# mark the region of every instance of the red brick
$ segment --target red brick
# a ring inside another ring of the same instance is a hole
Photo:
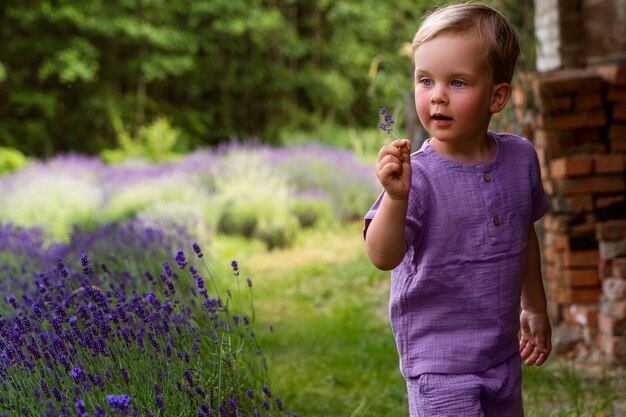
[[[568,113],[544,115],[537,115],[536,120],[537,126],[548,129],[560,129],[567,130],[596,127],[601,127],[607,124],[606,114],[604,110],[596,110],[592,111],[584,111],[572,113]]]
[[[609,139],[621,139],[626,138],[626,124],[621,124],[613,123],[609,128]]]
[[[598,240],[610,241],[614,241],[621,240],[626,238],[626,219],[624,220],[611,220],[598,223],[596,229],[596,236]]]
[[[574,233],[553,233],[551,237],[551,242],[555,252],[568,250],[572,251],[591,250],[597,250],[598,244],[594,233],[572,234]],[[544,244],[549,244],[546,238],[548,233],[544,233]]]
[[[626,104],[615,104],[612,109],[611,112],[613,121],[626,121]]]
[[[606,300],[612,301],[615,300],[622,300],[626,299],[626,280],[620,278],[610,277],[612,278],[607,278],[602,281],[603,294]]]
[[[582,195],[563,197],[562,200],[568,209],[573,212],[583,212],[592,211],[594,206],[593,197],[591,194]]]
[[[604,104],[603,97],[601,93],[591,93],[586,95],[575,96],[573,102],[573,110],[578,111],[586,110],[599,109],[603,108]]]
[[[626,67],[614,64],[606,65],[591,67],[590,69],[601,77],[606,82],[613,85],[619,85],[626,86]]]
[[[562,269],[562,275],[566,282],[572,287],[583,287],[596,286],[600,284],[597,266],[592,268],[566,269]]]
[[[608,208],[614,205],[620,205],[626,200],[626,196],[622,194],[614,194],[616,195],[600,196],[595,199],[594,206],[599,209],[603,209]]]
[[[607,147],[606,135],[600,128],[594,128],[567,130],[556,130],[537,128],[534,134],[534,143],[537,149],[543,152],[545,161],[549,161],[555,158],[584,154],[597,154],[606,153]]]
[[[558,258],[559,264],[561,268],[591,267],[596,267],[600,259],[599,254],[597,250],[587,250],[585,251],[567,251],[559,254]]]
[[[551,177],[556,179],[569,177],[586,176],[590,175],[592,171],[594,159],[590,156],[580,155],[578,156],[563,157],[554,159],[550,162],[550,173]]]
[[[601,292],[601,287],[593,287],[585,288],[581,287],[577,288],[570,288],[565,288],[564,300],[564,304],[574,303],[585,304],[591,304],[598,303],[600,298]]]
[[[626,136],[619,138],[610,139],[610,144],[609,146],[612,152],[626,153]]]
[[[568,95],[560,96],[545,98],[537,103],[538,104],[538,108],[541,113],[548,114],[556,112],[560,112],[570,110],[572,110],[574,106],[574,102],[573,97]]]
[[[626,103],[626,88],[610,87],[607,91],[606,98],[607,102],[612,103]]]
[[[611,335],[622,336],[626,336],[626,320],[621,320],[601,312],[598,316],[598,327],[600,331],[605,334]]]
[[[600,306],[602,312],[617,319],[623,320],[626,319],[626,300],[607,300],[602,296]]]
[[[575,178],[556,179],[555,184],[559,192],[564,195],[584,194],[595,193],[614,193],[626,191],[626,183],[624,177],[620,175],[610,176],[599,176]]]
[[[598,74],[589,71],[575,70],[562,70],[546,73],[541,73],[533,80],[532,87],[536,98],[550,98],[558,95],[569,94],[579,94],[585,92],[598,91],[602,88],[603,80]]]
[[[591,213],[578,213],[566,214],[563,213],[551,216],[551,221],[544,226],[547,230],[559,233],[578,234],[593,233],[596,228],[596,221],[595,216]]]
[[[624,172],[624,155],[616,154],[607,154],[605,155],[596,155],[593,157],[594,161],[594,172],[597,174],[605,174],[620,173]]]

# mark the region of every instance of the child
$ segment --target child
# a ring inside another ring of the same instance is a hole
[[[538,241],[533,224],[548,211],[548,201],[542,186],[537,156],[531,142],[517,136],[487,131],[491,116],[503,109],[511,94],[510,84],[519,51],[517,36],[509,21],[496,10],[479,3],[464,3],[440,8],[425,17],[413,41],[416,110],[423,126],[433,136],[411,155],[409,140],[396,140],[379,151],[376,172],[384,190],[365,217],[364,233],[368,255],[375,266],[384,270],[393,269],[390,300],[390,317],[400,359],[400,368],[407,381],[410,416],[502,417],[524,416],[521,392],[521,360],[530,365],[544,363],[551,351],[551,334],[541,273]]]

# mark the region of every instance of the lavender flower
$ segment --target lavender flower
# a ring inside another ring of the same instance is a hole
[[[271,398],[272,396],[271,392],[267,386],[262,386],[262,390],[268,398]]]
[[[231,263],[231,267],[235,276],[237,276],[239,275],[239,271],[238,262],[235,260],[234,259]]]
[[[187,265],[187,261],[183,252],[182,249],[178,249],[175,255],[174,260],[176,261],[179,268],[182,269]]]
[[[202,258],[203,256],[203,252],[202,254],[201,249],[196,241],[192,245],[192,247],[194,251],[198,257],[198,258]]]
[[[83,269],[82,270],[84,274],[88,276],[91,272],[91,268],[89,266],[89,261],[86,252],[83,251],[81,257],[81,264],[83,267]]]
[[[76,414],[77,417],[88,417],[88,412],[87,414],[85,402],[81,399],[75,402]]]
[[[172,271],[171,267],[168,262],[164,262],[163,265],[164,271],[168,276],[172,276],[173,275],[173,271]]]
[[[393,132],[395,121],[389,112],[389,110],[385,107],[384,107],[380,109],[380,113],[383,117],[384,121],[380,123],[379,123],[378,127],[382,130],[384,131],[388,134],[393,134],[396,138],[400,138]]]
[[[107,402],[111,407],[113,411],[123,415],[128,413],[128,407],[131,401],[131,397],[126,394],[122,394],[118,396],[111,394],[106,396]]]

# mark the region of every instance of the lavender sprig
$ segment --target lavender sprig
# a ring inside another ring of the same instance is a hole
[[[391,115],[386,107],[380,108],[380,113],[383,117],[384,121],[379,123],[378,127],[387,133],[392,135],[398,139],[402,139],[398,135],[393,132],[393,128],[395,123],[395,121]]]

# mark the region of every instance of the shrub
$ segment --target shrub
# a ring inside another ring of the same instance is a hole
[[[0,175],[10,173],[15,171],[23,167],[28,163],[28,159],[23,153],[16,149],[4,147],[0,146]]]
[[[237,234],[262,240],[269,248],[290,246],[295,241],[299,225],[296,217],[291,210],[294,200],[293,194],[288,184],[287,175],[273,167],[268,158],[268,154],[261,149],[243,147],[236,151],[224,154],[214,168],[213,174],[216,202],[219,214],[218,221],[219,230],[225,233]]]
[[[164,233],[135,224],[118,227],[111,225],[93,233],[75,230],[69,244],[51,245],[47,255],[62,253],[73,262],[67,262],[60,258],[35,274],[18,271],[0,281],[0,288],[5,297],[0,304],[0,340],[2,395],[0,410],[14,414],[56,416],[62,415],[95,416],[115,415],[222,416],[230,415],[247,416],[291,415],[270,391],[266,364],[254,333],[254,307],[252,303],[252,282],[248,279],[242,295],[239,265],[232,262],[234,292],[217,284],[208,267],[200,246],[195,243],[189,246],[195,255],[187,259],[183,250],[171,251],[165,263],[161,258],[158,275],[148,272],[155,266],[153,254],[173,246]],[[137,258],[132,269],[145,268],[142,273],[127,269],[121,253],[134,253],[142,249],[151,255]],[[76,246],[84,247],[81,256],[70,255]]]
[[[3,220],[27,227],[42,227],[51,238],[64,239],[73,225],[91,226],[102,203],[103,197],[100,180],[102,165],[95,160],[72,155],[58,157],[50,161],[33,163],[0,182],[0,193],[4,196],[0,200],[0,216]]]

